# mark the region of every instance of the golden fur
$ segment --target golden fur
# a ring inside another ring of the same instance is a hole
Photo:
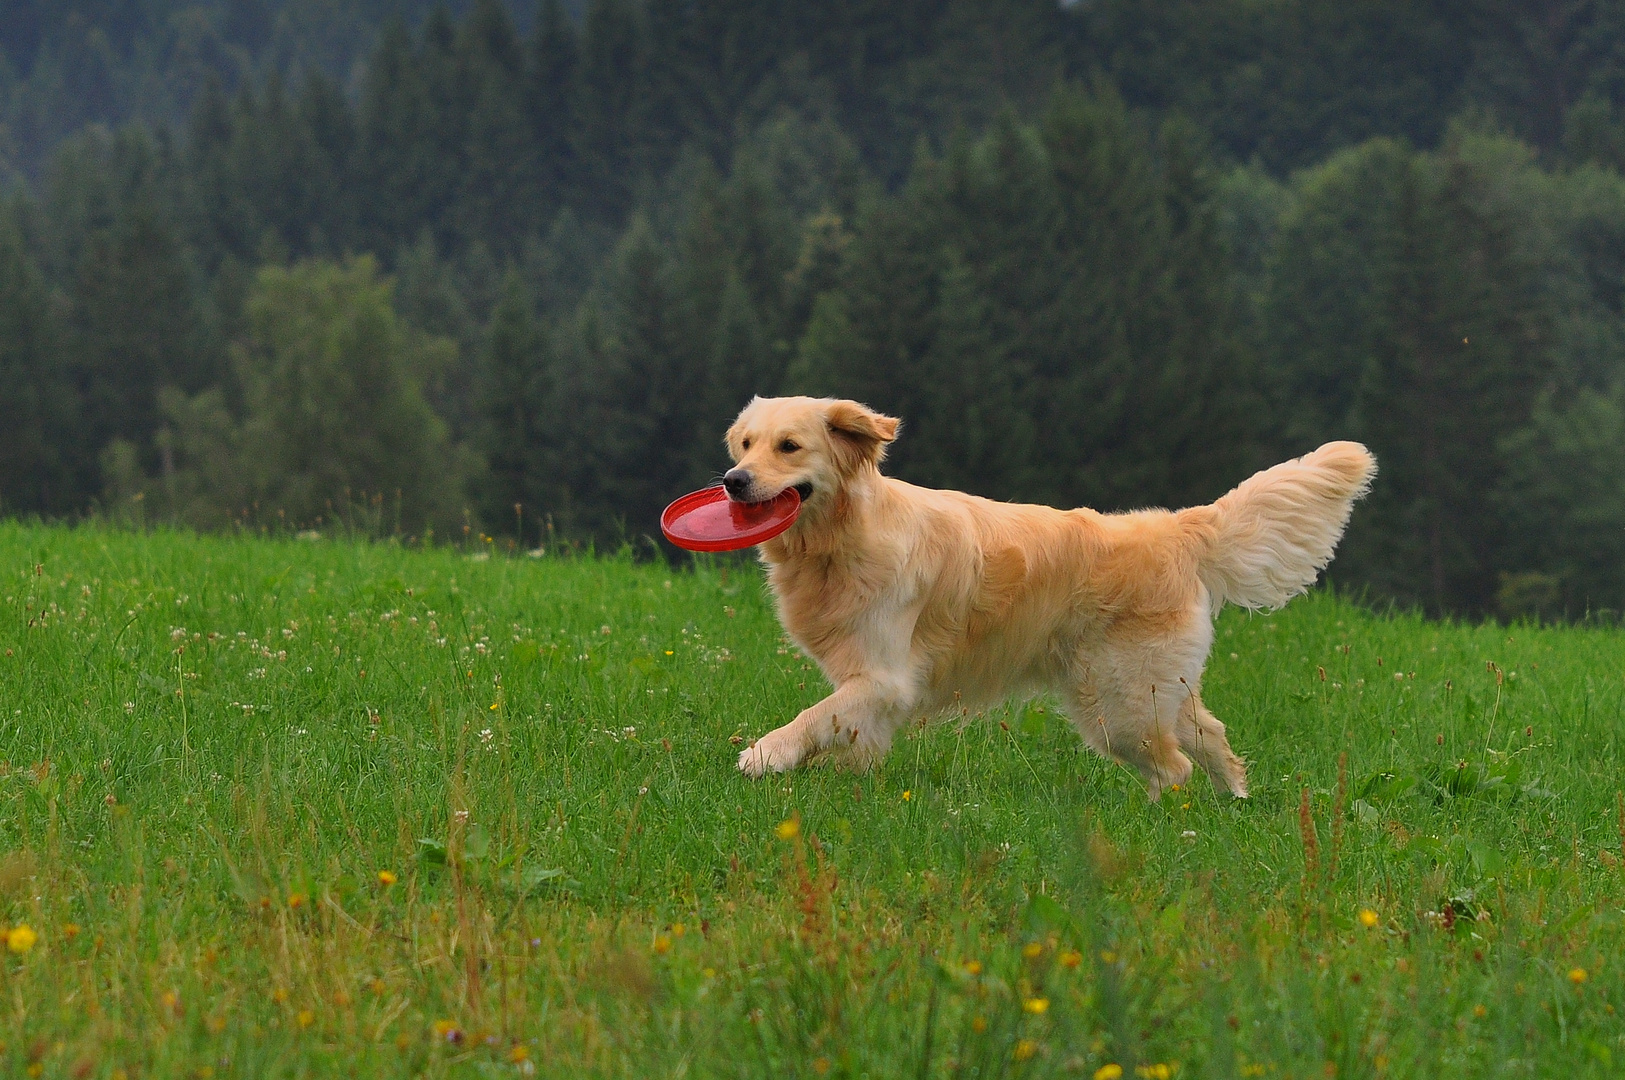
[[[760,548],[783,626],[836,687],[829,696],[748,746],[738,764],[750,777],[794,768],[816,753],[833,752],[861,765],[886,753],[896,729],[913,717],[993,704],[1013,695],[1053,690],[1090,748],[1138,768],[1154,800],[1166,786],[1188,782],[1194,760],[1238,798],[1247,795],[1245,766],[1200,698],[1200,678],[1212,641],[1212,618],[1226,601],[1249,607],[1277,607],[1310,586],[1331,557],[1352,508],[1375,474],[1375,459],[1358,443],[1337,442],[1253,476],[1213,504],[1179,511],[1148,510],[1119,514],[1002,503],[962,493],[927,489],[881,475],[878,467],[899,423],[852,401],[800,397],[752,400],[727,433],[733,495],[750,502],[774,497],[792,485],[810,491],[795,525]]]

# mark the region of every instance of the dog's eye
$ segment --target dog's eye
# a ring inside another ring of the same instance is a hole
[[[747,438],[742,440],[742,449],[747,450],[751,447],[751,440]]]
[[[788,454],[796,452],[801,448],[794,440],[786,439],[780,443],[778,448],[781,453]]]

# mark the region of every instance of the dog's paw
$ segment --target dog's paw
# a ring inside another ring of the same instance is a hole
[[[793,740],[776,731],[761,738],[741,752],[738,763],[739,769],[751,778],[760,778],[769,772],[780,773],[790,770],[799,764],[801,755]]]
[[[753,779],[760,779],[766,772],[768,767],[764,754],[753,744],[741,752],[738,761],[738,769],[747,776]]]

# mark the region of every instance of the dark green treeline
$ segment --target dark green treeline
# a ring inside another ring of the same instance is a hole
[[[254,63],[208,68],[172,107],[180,122],[82,127],[6,199],[0,225],[0,509],[17,514],[135,513],[208,527],[323,527],[339,516],[414,538],[485,532],[643,543],[663,503],[721,471],[720,431],[750,395],[805,391],[859,397],[907,421],[890,466],[906,478],[1009,498],[1110,509],[1208,500],[1259,466],[1341,436],[1372,444],[1383,472],[1333,569],[1339,582],[1436,613],[1577,615],[1625,606],[1625,131],[1617,115],[1625,64],[1610,44],[1625,4],[1591,3],[1536,20],[1521,5],[1139,2],[655,3],[595,0],[575,14],[549,0],[522,11],[480,0],[410,22],[373,19],[367,61],[341,74],[314,51],[297,65],[299,37],[273,2]],[[50,50],[67,47],[51,8],[23,5],[0,19],[0,117],[46,98]],[[90,11],[85,25],[108,27],[111,71],[164,70],[145,30]],[[186,8],[230,30],[233,4]]]

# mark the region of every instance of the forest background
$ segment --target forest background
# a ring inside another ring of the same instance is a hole
[[[468,2],[437,6],[415,0],[9,0],[0,10],[0,513],[54,517],[131,514],[204,528],[302,529],[360,522],[405,537],[651,545],[660,506],[721,470],[721,430],[750,395],[808,391],[860,398],[907,421],[889,468],[907,479],[1005,498],[1112,509],[1206,501],[1257,468],[1339,436],[1371,444],[1383,472],[1334,566],[1334,579],[1376,600],[1473,617],[1598,617],[1625,604],[1625,0],[936,0]]]

